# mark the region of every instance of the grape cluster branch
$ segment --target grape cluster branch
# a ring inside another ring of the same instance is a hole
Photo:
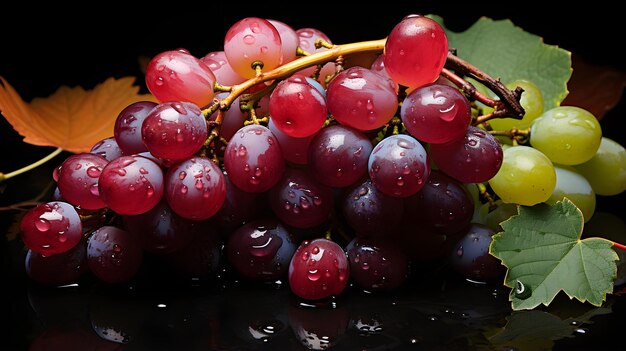
[[[498,80],[493,78],[475,66],[453,54],[449,52],[445,67],[440,74],[449,80],[465,92],[471,99],[479,101],[495,109],[492,113],[477,118],[474,123],[481,123],[492,118],[509,117],[520,119],[524,116],[524,110],[519,101],[523,90],[519,87],[512,91],[507,88]],[[228,87],[223,86],[216,82],[215,91],[230,92],[225,98],[215,101],[214,105],[204,110],[204,115],[208,117],[218,109],[223,111],[228,109],[236,98],[244,94],[249,89],[261,83],[283,79],[303,69],[339,59],[351,54],[371,52],[381,52],[385,49],[386,38],[377,40],[338,45],[328,45],[328,50],[306,55],[272,70],[265,72],[261,72],[256,76],[241,83]],[[465,76],[472,77],[485,85],[498,96],[501,100],[494,100],[479,92],[473,85],[463,78]],[[211,141],[218,135],[221,120],[218,116],[212,129]],[[260,96],[257,95],[268,93],[266,88],[245,100],[254,100]],[[268,88],[272,89],[275,84]]]
[[[519,101],[520,100],[523,89],[519,87],[512,91],[507,88],[499,79],[495,79],[470,63],[449,52],[446,61],[445,67],[441,74],[467,93],[470,97],[496,109],[493,113],[484,116],[482,120],[476,122],[480,123],[492,118],[501,117],[510,117],[518,119],[523,119],[525,112]],[[472,77],[482,83],[497,95],[500,99],[499,101],[491,99],[478,91],[472,84],[458,76],[450,70],[452,70],[466,76]]]

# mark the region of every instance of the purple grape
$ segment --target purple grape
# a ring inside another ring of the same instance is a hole
[[[405,282],[408,276],[409,262],[408,256],[393,242],[385,239],[376,239],[354,238],[346,247],[347,254],[350,267],[350,277],[357,285],[369,291],[390,291],[398,288]]]
[[[346,255],[341,247],[336,243],[326,239],[321,238],[310,241],[306,240],[301,243],[294,254],[290,262],[288,275],[290,288],[293,293],[299,297],[309,300],[319,300],[324,298],[342,293],[347,285],[350,275],[350,267]]]
[[[245,224],[230,235],[226,248],[228,260],[237,272],[245,277],[257,280],[276,280],[286,277],[289,264],[297,246],[293,236],[277,221],[273,219],[264,219]]]
[[[415,89],[404,99],[400,113],[403,122],[409,133],[417,139],[424,142],[436,144],[449,142],[463,137],[471,121],[470,104],[468,100],[458,89],[443,84],[430,84]]]
[[[90,270],[96,277],[105,282],[110,283],[121,283],[126,282],[133,278],[138,271],[141,264],[143,255],[142,250],[135,237],[126,231],[112,226],[104,226],[93,232],[88,241],[87,252],[87,262]]]
[[[454,271],[468,279],[475,281],[484,282],[492,281],[496,279],[504,277],[506,267],[502,265],[498,259],[489,253],[489,247],[492,241],[492,236],[496,233],[491,229],[481,224],[472,224],[469,229],[459,242],[454,247],[450,255],[451,266]]]
[[[190,157],[201,149],[208,135],[207,123],[202,112],[196,105],[186,102],[168,102],[159,104],[146,117],[142,125],[141,132],[143,142],[150,153],[156,157],[171,160],[182,160]]]
[[[372,151],[373,147],[369,139],[362,133],[352,128],[340,125],[333,125],[323,129],[312,139],[308,149],[308,162],[311,173],[315,175],[316,179],[327,186],[336,187],[343,187],[350,186],[367,174],[367,165],[369,156]]]
[[[276,184],[280,179],[284,171],[284,160],[282,154],[281,148],[275,137],[268,128],[260,125],[249,125],[240,129],[230,141],[227,146],[224,157],[224,166],[233,184],[243,190],[250,192],[263,192],[268,190]]]
[[[57,185],[61,193],[66,201],[76,206],[86,209],[94,210],[104,208],[105,204],[99,193],[99,178],[103,169],[109,162],[103,157],[98,155],[86,153],[69,156],[58,168]]]
[[[473,202],[464,186],[457,181],[446,175],[438,171],[432,171],[426,184],[419,192],[412,196],[405,199],[405,214],[408,221],[429,231],[441,234],[452,234],[460,231],[464,229],[469,225],[473,215],[474,209]]]
[[[147,147],[143,144],[141,132],[143,122],[148,115],[157,104],[150,101],[139,101],[129,105],[120,112],[115,122],[114,131],[114,136],[121,150],[127,155],[135,154],[147,151]]]
[[[144,213],[148,211],[158,204],[163,195],[163,173],[160,166],[148,158],[136,155],[120,157],[106,165],[100,176],[99,185],[99,190],[101,198],[110,209],[118,214],[127,215],[134,215]]]
[[[102,156],[104,158],[108,161],[111,161],[123,155],[122,149],[118,146],[116,139],[114,137],[110,137],[102,140],[98,142],[94,145],[90,151],[90,153]]]
[[[79,280],[82,275],[88,271],[86,260],[86,245],[81,241],[70,250],[59,254],[49,256],[45,256],[32,250],[28,250],[25,260],[25,264],[26,272],[30,279],[40,284],[48,286],[57,286],[75,283]]]
[[[368,166],[370,178],[377,189],[387,195],[395,197],[408,197],[418,192],[424,185],[430,174],[429,158],[423,146],[411,136],[399,134],[384,138],[374,149],[369,157]]]
[[[187,160],[176,163],[169,168],[165,178],[165,194],[168,204],[175,213],[184,218],[195,220],[201,220],[210,218],[218,212],[224,202],[226,195],[226,185],[223,173],[215,163],[206,157],[194,157]]]
[[[339,73],[329,84],[327,90],[327,103],[329,111],[337,121],[343,125],[349,126],[362,131],[374,130],[386,124],[395,114],[398,106],[395,83],[383,75],[362,67],[353,67]]]
[[[342,208],[346,221],[359,237],[384,237],[391,231],[398,226],[402,219],[404,209],[404,205],[402,199],[388,196],[378,190],[373,184],[370,179],[367,179],[357,184],[345,195]]]
[[[123,216],[124,229],[137,238],[142,248],[147,251],[159,254],[172,252],[180,249],[186,246],[193,239],[192,228],[196,222],[181,217],[172,211],[167,203],[164,199],[153,208],[143,214]]]
[[[431,144],[430,151],[433,160],[440,170],[455,179],[463,183],[478,183],[485,182],[492,178],[498,171],[502,163],[503,155],[502,149],[500,144],[492,135],[485,131],[476,127],[470,126],[466,131],[465,137],[442,144]]]
[[[274,213],[283,223],[296,228],[311,228],[321,224],[327,220],[333,207],[333,194],[331,188],[321,184],[314,180],[310,174],[301,170],[293,169],[287,169],[283,177],[270,191],[268,195],[268,200]]]
[[[27,247],[31,250],[46,256],[54,255],[66,252],[75,247],[80,241],[82,237],[82,226],[80,218],[75,208],[66,202],[54,201],[41,204],[29,210],[22,218],[20,224],[20,231],[22,240]]]

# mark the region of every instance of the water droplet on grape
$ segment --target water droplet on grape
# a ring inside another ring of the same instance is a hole
[[[49,221],[47,219],[43,218],[39,218],[35,223],[35,227],[41,232],[45,232],[51,229],[51,225]]]
[[[320,279],[321,275],[317,269],[312,269],[308,271],[308,276],[307,276],[310,281],[316,281]]]
[[[261,46],[260,48],[260,52],[264,54],[268,52],[268,47],[266,46]]]
[[[184,195],[185,193],[186,195],[188,191],[188,187],[186,185],[182,185],[182,187],[180,189],[180,193]]]
[[[249,45],[254,44],[255,40],[254,36],[250,35],[246,35],[243,37],[243,41],[244,43]]]
[[[408,141],[404,139],[399,139],[396,144],[402,148],[407,149],[413,149],[414,147],[414,145]]]
[[[99,196],[99,188],[97,182],[96,184],[92,184],[89,189],[91,194],[95,196]]]
[[[115,168],[115,172],[120,176],[125,176],[127,174],[126,170],[125,170],[121,168],[117,168],[116,170]]]
[[[310,255],[308,251],[305,251],[302,255],[302,257],[301,255],[302,260],[308,260]]]
[[[98,169],[100,168],[94,166],[90,166],[87,170],[87,175],[92,178],[97,178],[99,177],[101,173],[101,169]]]
[[[197,179],[195,183],[195,188],[198,190],[202,190],[204,187],[204,185],[201,179]]]
[[[456,250],[456,254],[458,257],[462,257],[464,253],[463,247],[461,246]]]

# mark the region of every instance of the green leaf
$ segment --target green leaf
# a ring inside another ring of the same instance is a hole
[[[506,84],[517,79],[524,79],[534,82],[541,90],[544,95],[544,109],[548,110],[559,105],[568,94],[567,83],[572,74],[571,61],[571,53],[556,46],[544,44],[542,37],[526,32],[516,26],[509,20],[494,20],[483,17],[463,33],[456,33],[446,29],[449,41],[449,48],[457,48],[457,55],[478,67],[493,77],[500,78],[502,82]],[[442,19],[437,16],[429,16],[442,24]]]
[[[568,198],[552,206],[541,204],[530,207],[519,206],[519,214],[501,223],[503,231],[493,236],[490,253],[501,260],[508,269],[505,278],[505,285],[513,288],[509,297],[513,310],[532,309],[541,304],[548,305],[561,289],[570,297],[599,306],[605,301],[607,293],[611,293],[617,269],[615,262],[618,258],[611,241],[600,238],[589,238],[581,240],[583,221],[582,213]]]

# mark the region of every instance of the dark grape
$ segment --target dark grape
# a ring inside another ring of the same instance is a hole
[[[276,280],[286,277],[289,264],[297,245],[293,237],[284,226],[274,219],[255,220],[244,225],[231,234],[226,246],[226,251],[229,263],[233,266],[238,273],[245,277],[258,280]]]
[[[419,142],[412,137],[407,135],[397,134],[384,139],[376,146],[369,157],[368,166],[370,178],[377,189],[387,195],[397,197],[408,197],[418,192],[424,185],[430,174],[430,168],[429,159],[425,149]]]
[[[452,269],[464,277],[474,281],[484,282],[491,281],[504,276],[506,269],[497,258],[488,253],[494,231],[486,226],[478,224],[472,224],[468,231],[458,243],[454,247],[450,255],[450,260]]]
[[[464,186],[457,181],[446,175],[436,170],[431,172],[429,179],[420,191],[414,195],[405,199],[405,212],[408,221],[427,230],[441,234],[452,234],[460,231],[468,226],[472,218],[474,210],[473,202]]]
[[[333,207],[333,196],[331,188],[321,184],[314,180],[310,174],[301,170],[293,169],[287,169],[283,177],[270,191],[268,195],[268,201],[275,215],[283,222],[291,226],[298,228],[310,228],[321,224],[327,220]]]
[[[50,286],[57,286],[75,283],[79,280],[82,275],[88,271],[86,260],[86,245],[81,241],[70,250],[59,254],[49,256],[45,256],[32,250],[28,250],[25,260],[25,264],[26,272],[30,279],[40,284]]]
[[[147,251],[157,253],[169,253],[178,250],[190,243],[193,237],[192,228],[195,224],[195,222],[181,217],[172,211],[166,200],[164,198],[160,203],[150,210],[142,214],[123,216],[124,229],[137,238],[142,248]]]
[[[378,239],[354,238],[346,247],[350,269],[350,277],[357,285],[369,291],[390,291],[398,288],[405,282],[408,276],[409,262],[408,256],[393,242],[388,239]]]
[[[369,139],[362,133],[352,128],[340,125],[334,125],[325,128],[318,133],[310,142],[308,150],[308,163],[311,173],[314,174],[317,180],[326,185],[333,187],[344,187],[352,185],[358,180],[367,174],[367,165],[369,156],[373,148]]]
[[[470,126],[466,131],[465,137],[459,138],[443,144],[430,144],[430,154],[433,160],[440,170],[457,180],[464,183],[478,183],[487,181],[496,175],[502,164],[503,156],[502,148],[500,144],[492,135],[485,131],[476,127]]]
[[[90,271],[101,280],[108,283],[121,283],[126,282],[133,278],[138,271],[142,261],[143,255],[141,247],[135,237],[126,231],[112,226],[103,226],[92,233],[88,241],[87,254],[87,261]]]
[[[262,209],[266,206],[264,202],[265,198],[262,194],[246,192],[233,185],[226,173],[224,176],[226,187],[226,196],[223,204],[215,216],[217,222],[221,228],[228,232],[238,228],[248,221],[258,218],[263,215]]]
[[[345,196],[342,207],[343,213],[347,222],[354,230],[358,236],[383,237],[395,229],[402,220],[404,208],[403,199],[388,196],[378,190],[372,183],[370,179],[366,179],[360,183],[357,183]]]
[[[175,274],[182,278],[189,279],[206,279],[211,278],[217,273],[221,263],[221,252],[222,242],[216,226],[210,221],[199,221],[192,228],[193,239],[187,246],[167,256],[167,262],[172,268]]]
[[[302,242],[294,254],[290,262],[288,275],[290,288],[295,295],[308,300],[318,300],[327,297],[340,294],[345,288],[349,279],[350,269],[346,255],[341,247],[337,244],[329,240],[321,238],[310,241],[306,240]]]
[[[114,131],[114,136],[119,146],[125,154],[129,155],[147,151],[147,147],[143,144],[141,132],[143,122],[148,115],[156,105],[158,104],[150,101],[139,101],[129,105],[120,112],[115,122]]]
[[[123,151],[122,151],[114,137],[109,137],[99,141],[91,148],[90,153],[92,153],[101,156],[107,160],[107,161],[111,161],[123,155]]]

